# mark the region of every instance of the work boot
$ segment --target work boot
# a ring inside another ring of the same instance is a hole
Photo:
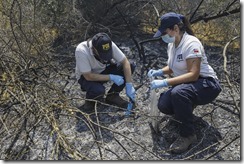
[[[197,141],[197,138],[195,134],[187,137],[183,137],[181,136],[177,138],[175,142],[170,145],[170,151],[173,153],[182,153],[187,150],[189,146],[193,143]]]
[[[105,100],[106,100],[106,103],[113,105],[115,105],[122,108],[127,108],[128,102],[121,98],[118,93],[111,93],[113,94],[108,94]]]
[[[91,101],[85,100],[85,102],[79,109],[84,112],[86,113],[90,113],[94,112],[95,102]]]
[[[80,110],[84,112],[89,113],[95,112],[95,106],[96,102],[95,101],[97,101],[98,101],[97,104],[97,109],[100,105],[100,103],[98,102],[102,102],[102,103],[104,102],[104,98],[102,97],[97,97],[99,98],[94,98],[94,101],[91,101],[93,100],[85,100],[85,102],[80,108]]]

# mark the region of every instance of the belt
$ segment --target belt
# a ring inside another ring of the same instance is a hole
[[[212,81],[218,80],[212,77],[205,77],[199,76],[199,79],[206,79]]]
[[[219,80],[212,77],[203,77],[199,76],[199,79],[206,79],[208,84],[212,86],[214,86],[218,85],[219,87]],[[209,82],[208,83],[208,81],[209,81]]]

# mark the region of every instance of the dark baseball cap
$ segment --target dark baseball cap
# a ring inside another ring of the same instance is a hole
[[[110,61],[112,58],[112,42],[109,36],[105,33],[99,33],[94,36],[93,36],[92,40],[92,44],[93,46],[97,51],[99,55],[99,57],[105,61]]]
[[[175,12],[170,12],[168,13],[167,13],[161,16],[160,21],[161,21],[160,26],[158,29],[158,30],[154,35],[153,37],[155,38],[160,36],[164,34],[166,29],[180,22],[181,21],[181,17],[183,17],[183,15],[174,13]]]

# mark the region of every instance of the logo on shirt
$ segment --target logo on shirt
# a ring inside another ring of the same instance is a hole
[[[179,62],[183,61],[183,59],[182,54],[178,54],[180,55],[177,55],[177,62]]]

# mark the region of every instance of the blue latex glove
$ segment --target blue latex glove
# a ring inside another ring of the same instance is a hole
[[[164,74],[162,69],[158,69],[158,70],[151,69],[150,71],[149,69],[148,75],[147,73],[148,77],[159,76],[163,76]]]
[[[163,80],[153,80],[151,83],[151,89],[154,89],[163,87],[167,87],[168,85],[167,81],[165,79]]]
[[[129,102],[127,108],[126,113],[125,111],[125,115],[126,117],[130,115],[133,107],[133,103],[131,102]]]
[[[124,82],[124,80],[122,76],[110,74],[109,76],[111,81],[112,81],[117,85],[119,86],[123,84]]]
[[[134,103],[135,99],[135,90],[132,84],[133,83],[126,83],[126,94]]]

